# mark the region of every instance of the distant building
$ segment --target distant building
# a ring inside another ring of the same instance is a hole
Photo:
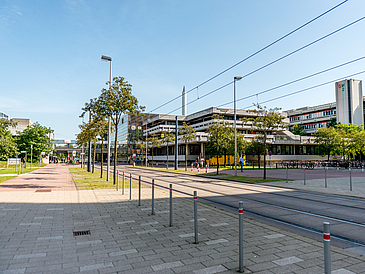
[[[10,116],[6,114],[5,113],[0,111],[0,119],[10,120]]]
[[[289,121],[288,126],[291,127],[297,124],[303,127],[309,136],[310,135],[314,134],[318,128],[326,127],[333,119],[338,123],[364,125],[364,99],[362,89],[362,80],[346,79],[345,80],[335,83],[336,102],[309,107],[305,107],[285,111],[284,114],[288,117]]]
[[[33,123],[30,119],[16,118],[12,118],[11,121],[17,124],[16,125],[15,127],[10,127],[9,129],[13,136],[19,135],[18,131],[19,132],[22,132],[29,126],[33,125]]]

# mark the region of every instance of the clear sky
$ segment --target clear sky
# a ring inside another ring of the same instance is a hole
[[[133,93],[148,112],[180,94],[184,85],[189,90],[329,9],[342,2],[342,0],[308,0],[304,1],[282,0],[234,0],[226,1],[204,0],[165,1],[113,0],[0,0],[0,110],[15,118],[29,118],[55,130],[55,139],[74,139],[79,130],[81,108],[92,98],[97,97],[109,78],[109,64],[100,60],[101,54],[113,57],[113,76],[122,76],[133,85]],[[361,57],[365,56],[365,20],[364,20],[247,77],[236,83],[238,99]],[[200,98],[188,106],[188,113],[233,101],[233,84],[201,99],[204,94],[233,81],[234,76],[244,75],[352,22],[365,16],[365,0],[349,0],[344,4],[302,29],[259,54],[188,94],[188,102]],[[273,91],[237,102],[237,107],[244,108],[296,91],[337,79],[365,70],[365,59]],[[279,107],[285,110],[335,101],[334,82],[324,86],[275,101],[264,103],[268,108]],[[181,98],[155,111],[161,113],[181,114],[181,110],[172,111],[181,106]],[[362,80],[365,74],[349,77]],[[232,103],[225,107],[234,107]]]

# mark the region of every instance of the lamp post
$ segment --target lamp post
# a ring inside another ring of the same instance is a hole
[[[234,149],[235,157],[234,155],[235,167],[235,176],[237,176],[237,146],[236,129],[236,81],[238,81],[242,79],[243,78],[239,76],[235,76],[237,77],[234,77],[234,147],[235,145]]]
[[[108,150],[107,169],[107,181],[109,181],[110,163],[110,144],[111,126],[111,118],[109,115],[108,120],[108,147],[107,152]],[[111,91],[112,77],[112,58],[107,56],[102,55],[101,58],[102,61],[105,61],[110,62],[110,78],[109,87]],[[103,158],[103,155],[102,156]]]

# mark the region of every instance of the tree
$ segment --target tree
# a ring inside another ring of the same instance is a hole
[[[277,130],[285,128],[286,126],[282,119],[286,118],[277,112],[280,108],[268,109],[264,106],[261,106],[257,104],[255,110],[249,110],[249,112],[256,114],[256,117],[248,119],[246,120],[251,120],[254,128],[259,131],[262,136],[263,134],[264,156],[264,174],[263,178],[266,179],[266,162],[267,132],[271,132]]]
[[[110,117],[114,125],[115,140],[114,151],[114,162],[113,183],[115,184],[116,180],[117,148],[118,126],[122,115],[130,113],[134,115],[139,115],[146,108],[138,105],[138,101],[136,97],[132,95],[132,85],[127,82],[124,77],[113,77],[114,84],[108,89],[103,88],[101,94],[98,98],[96,104],[98,110],[96,111],[104,117]]]
[[[361,148],[356,141],[357,140],[358,140],[357,136],[363,131],[363,126],[361,125],[350,124],[349,125],[345,124],[337,124],[335,127],[337,135],[337,137],[339,140],[335,147],[334,152],[335,153],[344,157],[352,155],[355,155],[361,151]]]
[[[314,133],[315,141],[318,145],[318,155],[324,156],[328,156],[328,161],[330,156],[335,151],[336,147],[339,143],[339,137],[334,127],[330,127],[328,128],[320,128]]]
[[[263,135],[256,135],[248,145],[247,148],[247,154],[257,156],[258,162],[258,166],[260,169],[260,165],[261,155],[265,155],[266,148],[265,148]]]
[[[166,143],[167,159],[166,167],[168,170],[169,158],[168,160],[169,154],[169,143],[173,143],[175,139],[175,134],[171,132],[165,132],[161,135],[162,139],[162,143]]]
[[[302,136],[306,136],[307,134],[307,133],[304,129],[303,127],[298,124],[296,124],[289,129],[293,134]]]
[[[219,173],[219,156],[221,156],[223,151],[224,145],[225,145],[227,132],[232,130],[232,129],[231,125],[223,120],[223,116],[216,114],[215,113],[212,117],[213,119],[213,123],[209,125],[207,130],[205,131],[209,134],[208,139],[207,146],[207,150],[209,154],[215,154],[217,158],[217,176]]]
[[[154,154],[153,152],[155,147],[158,148],[160,147],[162,143],[161,140],[156,137],[150,137],[146,140],[150,143],[151,148],[152,162],[152,168],[154,163],[154,162],[153,158]]]
[[[78,145],[86,145],[86,147],[89,142],[92,142],[94,147],[94,152],[92,169],[92,173],[94,173],[95,161],[95,156],[96,150],[95,150],[98,133],[98,131],[95,125],[97,121],[91,121],[87,123],[82,123],[79,127],[82,131],[76,136]]]
[[[185,144],[185,171],[187,171],[187,163],[188,147],[188,143],[194,140],[196,137],[195,133],[195,129],[190,125],[189,125],[184,122],[183,123],[183,128],[182,126],[179,130],[179,135],[181,135],[183,140]]]
[[[18,137],[16,138],[16,142],[18,145],[18,149],[21,151],[25,150],[29,156],[31,152],[31,145],[33,145],[33,159],[39,160],[41,156],[41,152],[49,153],[53,150],[51,144],[49,134],[53,133],[52,129],[41,125],[37,122],[32,125],[27,127],[24,131],[20,132]]]
[[[16,155],[17,149],[15,140],[12,136],[11,132],[8,130],[10,126],[15,126],[15,123],[12,122],[4,119],[0,119],[0,160],[7,160],[8,158],[13,157]]]

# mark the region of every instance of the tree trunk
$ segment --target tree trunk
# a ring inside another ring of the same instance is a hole
[[[116,166],[117,162],[117,140],[118,128],[116,123],[115,130],[116,128],[115,132],[115,136],[114,153],[114,163],[113,180],[113,185],[117,184],[116,183],[116,174],[117,164]]]
[[[169,154],[168,150],[169,146],[168,148],[168,143],[166,149],[167,147],[167,164],[166,168],[168,169],[168,162],[169,164],[168,159]]]
[[[219,173],[219,165],[218,152],[218,146],[217,149],[217,156],[216,154],[217,160],[217,176]]]
[[[185,143],[185,171],[187,171],[187,161],[188,147],[187,143]]]
[[[103,137],[102,139],[101,154],[101,177],[99,178],[103,178],[103,147],[104,143],[103,142]]]
[[[226,169],[226,157],[227,155],[226,150],[224,150],[224,166]]]
[[[262,155],[258,155],[258,168],[260,169],[261,168],[260,163],[261,156],[260,158],[260,156]]]
[[[94,173],[95,162],[96,154],[96,145],[94,141],[93,146],[94,149],[93,154],[93,160],[92,169],[92,173]]]

